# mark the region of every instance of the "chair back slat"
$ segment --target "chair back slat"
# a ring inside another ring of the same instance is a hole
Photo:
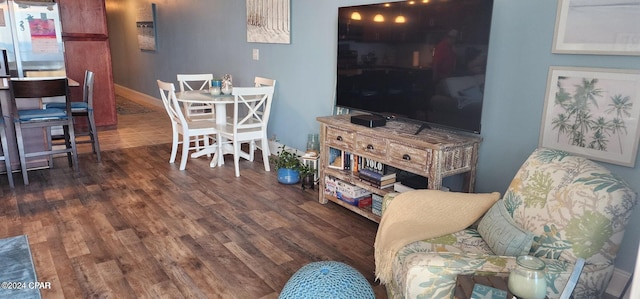
[[[213,79],[213,74],[177,74],[177,80],[179,83],[181,93],[187,90],[203,90],[211,88],[211,82]]]
[[[33,80],[11,79],[11,89],[15,98],[40,98],[47,97],[68,96],[68,83],[66,78],[61,78],[59,79],[45,79]]]
[[[175,90],[175,84],[166,82],[159,80],[157,81],[161,95],[161,97],[167,113],[173,123],[179,125],[186,125],[186,121],[176,97]]]
[[[275,88],[276,80],[262,77],[261,77],[255,77],[254,81],[255,87],[270,86],[274,86]]]
[[[70,93],[67,78],[46,79],[42,78],[38,78],[36,79],[14,79],[10,80],[11,94],[14,99],[13,104],[13,109],[14,113],[18,111],[17,101],[20,99],[30,99],[37,98],[41,99],[55,97],[64,97],[64,108],[60,107],[67,112],[67,115],[71,115],[71,103],[69,95]]]
[[[234,96],[234,130],[237,130],[253,128],[261,128],[266,131],[269,118],[274,88],[273,86],[266,86],[262,87],[235,87],[232,92]]]

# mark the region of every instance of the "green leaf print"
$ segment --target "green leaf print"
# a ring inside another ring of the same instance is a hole
[[[611,225],[611,221],[603,215],[597,212],[590,211],[586,211],[581,217],[576,217],[570,220],[566,228],[567,239],[573,243],[572,248],[577,257],[588,258],[600,251],[613,232]]]
[[[628,188],[625,182],[621,180],[615,176],[609,173],[604,174],[602,173],[592,173],[590,177],[582,178],[576,180],[576,182],[581,182],[587,185],[596,185],[593,191],[599,191],[605,189],[609,193],[613,192],[619,189]]]
[[[455,244],[457,240],[455,236],[453,234],[450,234],[442,236],[434,238],[432,238],[424,241],[426,242],[434,244],[452,245]]]
[[[530,207],[538,206],[542,207],[545,205],[547,196],[552,188],[553,180],[550,174],[545,173],[541,171],[536,171],[531,177],[528,181],[528,183],[522,191],[524,200],[525,206]]]
[[[521,197],[515,194],[515,193],[511,191],[507,191],[504,198],[504,202],[505,206],[509,213],[512,218],[513,218],[514,212],[522,203]]]
[[[565,157],[570,155],[568,152],[559,150],[548,149],[544,149],[539,151],[537,156],[536,158],[537,160],[542,162],[549,163],[556,159],[560,161]]]
[[[530,252],[534,253],[534,256],[539,257],[544,257],[552,259],[558,259],[563,251],[571,248],[570,240],[562,240],[559,231],[555,225],[551,224],[552,225],[544,225],[544,232],[542,235],[534,237],[534,241]]]
[[[506,266],[507,262],[507,261],[504,257],[496,256],[487,256],[486,258],[487,262],[488,262],[497,266],[505,268],[504,267]]]

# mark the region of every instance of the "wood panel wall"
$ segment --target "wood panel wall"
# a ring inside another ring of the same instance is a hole
[[[110,50],[106,16],[105,0],[58,0],[60,8],[63,37],[65,48],[65,57],[67,76],[82,83],[84,79],[84,73],[87,69],[95,72],[94,97],[94,112],[97,126],[104,127],[116,127],[117,119]],[[73,100],[82,100],[82,88],[73,88],[72,93]]]

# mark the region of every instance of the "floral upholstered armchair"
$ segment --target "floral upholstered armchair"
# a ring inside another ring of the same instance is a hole
[[[558,298],[566,284],[577,259],[582,257],[586,262],[573,293],[574,298],[601,298],[613,274],[615,257],[622,240],[630,214],[637,201],[637,194],[623,181],[595,162],[557,150],[537,149],[521,166],[503,197],[494,204],[479,221],[477,227],[473,226],[456,232],[429,239],[412,242],[402,247],[392,260],[392,273],[388,281],[380,281],[386,285],[390,298],[452,298],[458,274],[471,274],[492,275],[510,272],[516,265],[515,257],[519,255],[529,255],[541,258],[546,264],[547,298]],[[383,205],[383,217],[379,233],[385,220],[385,213],[402,204],[405,193],[394,196],[386,196]],[[441,216],[455,222],[455,216]]]

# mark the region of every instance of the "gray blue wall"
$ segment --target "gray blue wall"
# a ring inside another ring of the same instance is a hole
[[[245,0],[157,0],[158,51],[154,52],[143,52],[137,49],[135,26],[137,5],[152,3],[142,0],[107,0],[108,17],[115,83],[155,97],[159,97],[155,79],[175,82],[176,72],[194,73],[205,72],[220,76],[226,73],[234,75],[234,86],[250,86],[255,75],[278,79],[269,136],[275,135],[280,142],[304,150],[307,133],[319,131],[315,117],[332,114],[335,82],[337,7],[375,2],[375,0],[291,0],[291,44],[259,44],[246,42]],[[482,127],[483,142],[480,148],[477,185],[478,192],[504,191],[518,168],[538,143],[549,66],[575,66],[632,69],[640,69],[640,57],[626,56],[565,55],[552,54],[551,50],[556,13],[557,0],[495,0]],[[622,270],[632,273],[640,236],[640,209],[635,210],[615,265]],[[604,164],[638,188],[640,177],[639,166],[633,168]],[[260,61],[252,61],[252,49],[260,50]]]

